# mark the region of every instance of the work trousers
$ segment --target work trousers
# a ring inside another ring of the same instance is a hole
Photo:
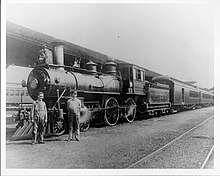
[[[44,119],[40,118],[36,118],[38,119],[34,119],[33,125],[32,140],[34,140],[35,144],[37,142],[38,134],[39,136],[39,141],[42,142],[43,142],[44,138],[43,140],[44,132],[44,128],[45,124]]]
[[[69,138],[72,139],[73,139],[73,127],[74,129],[75,137],[77,137],[77,139],[80,135],[80,128],[79,119],[79,115],[74,113],[70,113],[68,114],[69,128]]]

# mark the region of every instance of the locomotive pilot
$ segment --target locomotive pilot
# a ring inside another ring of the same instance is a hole
[[[69,127],[69,136],[68,141],[73,140],[73,127],[74,129],[75,138],[78,142],[79,141],[80,133],[80,126],[79,122],[81,107],[81,102],[77,97],[77,92],[78,91],[74,90],[70,92],[71,96],[71,97],[67,102],[68,115]]]
[[[44,95],[43,91],[38,93],[38,98],[37,100],[33,102],[31,114],[31,121],[33,124],[32,140],[32,144],[36,144],[38,136],[39,136],[39,143],[44,143],[43,135],[44,129],[47,123],[47,110],[45,102],[43,101]]]

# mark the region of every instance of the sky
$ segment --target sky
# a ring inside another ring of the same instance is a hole
[[[156,72],[176,78],[185,81],[197,81],[197,85],[204,88],[212,88],[214,85],[214,14],[212,4],[206,3],[154,3],[147,3],[143,4],[137,3],[107,3],[101,4],[95,3],[91,4],[87,3],[80,4],[72,3],[55,4],[23,3],[16,4],[11,3],[6,5],[6,20],[23,26],[87,48],[107,55],[127,62],[136,64]]]

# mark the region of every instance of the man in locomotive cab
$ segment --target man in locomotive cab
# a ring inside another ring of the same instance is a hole
[[[45,49],[43,49],[39,51],[38,56],[38,64],[43,64],[45,62],[46,56]]]
[[[80,133],[80,126],[79,122],[81,107],[81,102],[77,97],[77,92],[78,91],[74,90],[70,92],[71,96],[71,97],[67,102],[68,115],[69,129],[69,136],[68,141],[73,140],[73,129],[74,127],[75,138],[78,142],[79,141]]]
[[[75,57],[73,66],[76,67],[80,67],[81,59],[82,58]]]
[[[44,48],[39,51],[38,54],[38,64],[52,64],[53,62],[53,55],[52,51],[48,49],[47,45],[44,45]]]
[[[38,93],[38,98],[37,100],[33,102],[31,114],[31,121],[33,124],[32,140],[32,144],[36,144],[37,142],[38,134],[39,136],[39,143],[43,143],[42,144],[44,143],[43,135],[44,137],[43,131],[44,133],[44,127],[46,126],[47,122],[47,110],[45,102],[43,101],[44,95],[43,91]]]

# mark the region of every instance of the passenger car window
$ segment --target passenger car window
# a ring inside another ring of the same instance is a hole
[[[24,90],[21,90],[20,93],[22,95],[24,95]]]
[[[19,96],[19,90],[15,90],[15,96]]]
[[[14,90],[10,90],[9,93],[10,96],[14,96]]]

